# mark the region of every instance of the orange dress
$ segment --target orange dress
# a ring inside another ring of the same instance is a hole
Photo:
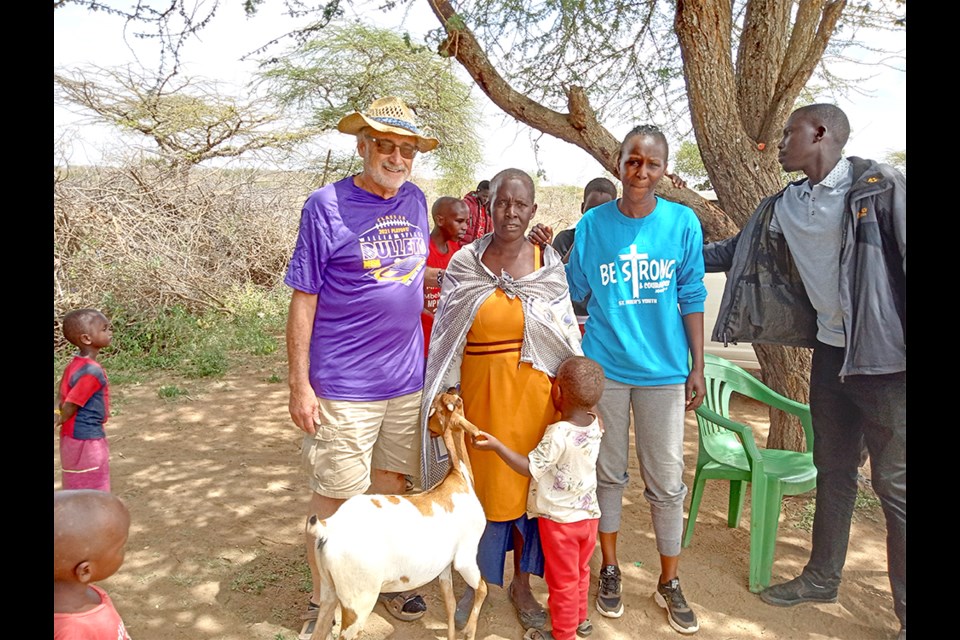
[[[551,398],[552,379],[529,364],[520,362],[524,320],[521,299],[511,299],[500,289],[496,289],[480,306],[468,334],[461,369],[461,395],[464,401],[464,415],[481,429],[493,435],[514,451],[526,455],[540,442],[547,425],[560,419]],[[476,491],[488,521],[502,522],[515,520],[525,513],[529,478],[516,473],[494,452],[475,450],[471,446],[468,450],[475,478]]]

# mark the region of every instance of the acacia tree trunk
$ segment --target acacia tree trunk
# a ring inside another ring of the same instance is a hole
[[[773,345],[755,344],[754,348],[763,371],[765,383],[787,396],[797,401],[807,403],[809,396],[809,373],[812,353],[810,349],[787,347]],[[770,427],[766,444],[767,448],[801,451],[805,450],[806,444],[802,427],[796,418],[777,409],[770,408]]]
[[[533,128],[580,147],[598,161],[605,169],[617,177],[619,141],[599,122],[583,88],[572,84],[566,91],[568,112],[564,113],[547,108],[514,89],[498,72],[473,34],[447,0],[429,0],[429,6],[448,35],[438,48],[439,55],[455,58],[469,74],[479,88],[505,113]],[[706,200],[690,189],[677,189],[666,178],[658,184],[657,191],[666,198],[688,206],[695,211],[703,225],[705,238],[709,240],[719,240],[733,235],[739,228],[721,208]]]
[[[691,207],[701,220],[707,242],[730,237],[741,228],[763,196],[776,192],[781,187],[776,152],[780,131],[799,94],[821,58],[847,0],[799,0],[795,17],[790,13],[795,0],[748,0],[735,69],[732,53],[733,16],[731,2],[688,2],[677,0],[675,30],[681,48],[691,116],[700,152],[721,207],[714,206],[689,189],[677,190],[665,179],[656,187],[663,196]],[[479,87],[501,110],[527,125],[580,147],[616,176],[618,141],[600,124],[585,92],[578,85],[567,88],[568,113],[561,113],[545,107],[516,91],[497,71],[467,26],[447,0],[429,0],[429,5],[447,34],[438,53],[457,59]],[[802,402],[808,402],[810,350],[754,344],[766,383],[781,393]],[[768,447],[801,450],[804,436],[797,422],[778,411],[771,413]]]
[[[777,150],[781,128],[821,57],[847,0],[800,0],[795,20],[791,23],[791,0],[749,0],[735,70],[732,55],[732,24],[731,3],[677,1],[675,29],[680,44],[691,116],[700,152],[721,206],[741,228],[762,198],[781,189]],[[803,403],[809,400],[810,350],[754,344],[766,383],[781,393]],[[803,450],[803,432],[797,420],[773,409],[767,447]]]

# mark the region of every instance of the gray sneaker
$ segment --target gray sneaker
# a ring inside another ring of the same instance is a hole
[[[666,610],[668,622],[674,630],[684,634],[693,634],[699,630],[699,625],[696,615],[687,603],[683,595],[678,578],[674,578],[663,584],[659,584],[653,597],[658,605]]]
[[[580,623],[576,629],[576,634],[578,637],[585,638],[589,636],[593,633],[594,627],[589,619],[585,619]]]
[[[612,565],[606,565],[601,569],[596,600],[596,610],[605,617],[618,618],[622,616],[624,610],[621,598],[621,573],[619,567]]]
[[[760,592],[760,598],[767,604],[784,607],[792,606],[806,602],[832,603],[837,601],[837,589],[832,589],[814,584],[811,580],[801,573],[799,576],[787,582],[771,586]]]

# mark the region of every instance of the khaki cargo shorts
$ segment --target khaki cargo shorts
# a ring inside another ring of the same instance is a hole
[[[383,401],[361,402],[319,399],[320,424],[315,435],[306,435],[302,443],[301,460],[312,490],[326,497],[344,499],[365,493],[371,484],[371,469],[414,475],[419,474],[420,435],[419,426],[421,391],[414,393]]]

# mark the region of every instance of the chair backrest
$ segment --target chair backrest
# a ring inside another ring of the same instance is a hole
[[[730,398],[734,392],[743,393],[753,389],[750,380],[757,381],[749,373],[725,359],[705,353],[705,371],[706,391],[704,401],[704,405],[724,417],[730,418],[729,410]],[[700,459],[708,458],[746,471],[751,468],[742,443],[738,434],[715,424],[698,414],[697,418],[699,434],[699,453]]]
[[[795,401],[776,392],[744,369],[721,357],[705,354],[705,368],[706,392],[703,404],[725,418],[731,418],[729,412],[730,398],[734,392],[794,415],[799,419],[806,439],[807,451],[812,451],[813,434],[808,405]],[[711,448],[722,447],[726,449],[730,445],[725,441],[736,435],[698,416],[701,439],[705,443],[708,453],[717,454]]]

